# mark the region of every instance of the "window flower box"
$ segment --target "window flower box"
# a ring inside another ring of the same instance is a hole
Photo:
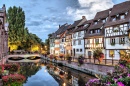
[[[114,46],[115,46],[115,42],[112,42],[111,45]]]

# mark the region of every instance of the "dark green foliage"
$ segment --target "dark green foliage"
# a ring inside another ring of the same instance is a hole
[[[32,44],[33,45],[43,45],[43,43],[41,39],[37,36],[36,35],[36,34],[29,33],[28,28],[25,28],[25,14],[21,7],[12,6],[14,7],[9,7],[7,15],[7,20],[9,24],[9,45],[14,45],[14,44],[18,46],[18,49],[30,50]]]

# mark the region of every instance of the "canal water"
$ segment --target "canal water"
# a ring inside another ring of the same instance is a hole
[[[85,86],[86,83],[89,79],[94,78],[93,76],[89,75],[73,69],[67,68],[69,67],[64,67],[63,65],[52,63],[53,62],[42,60],[44,61],[40,61],[42,62],[40,63],[24,62],[20,63],[20,74],[24,75],[26,77],[26,81],[24,82],[23,86]]]

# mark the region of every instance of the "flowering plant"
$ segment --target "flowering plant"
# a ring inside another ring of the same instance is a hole
[[[4,68],[4,70],[9,70],[11,72],[17,72],[19,70],[20,66],[19,64],[6,64],[2,65]]]
[[[9,74],[11,75],[3,76],[2,79],[4,84],[9,84],[13,82],[23,83],[24,82],[26,78],[22,75],[18,74]]]
[[[99,63],[103,60],[104,56],[104,55],[101,49],[97,49],[93,51],[93,57],[96,59],[98,59]]]
[[[115,70],[112,72],[108,72],[106,76],[103,77],[103,76],[99,78],[100,77],[96,76],[99,80],[101,82],[94,82],[96,81],[92,82],[92,80],[88,81],[86,85],[87,86],[130,86],[130,63],[128,63],[125,61],[120,60],[118,65],[116,67],[115,65]],[[91,84],[97,84],[95,85],[89,85]]]
[[[82,55],[78,57],[78,61],[79,65],[82,65],[84,62],[84,57]]]
[[[50,54],[49,58],[52,59],[54,58],[54,55],[52,54]]]

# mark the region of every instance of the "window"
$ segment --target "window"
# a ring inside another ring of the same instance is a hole
[[[64,39],[62,39],[62,42],[64,42]]]
[[[81,32],[78,32],[78,36],[81,37]]]
[[[80,49],[80,52],[82,52],[82,49]]]
[[[109,57],[114,57],[114,50],[109,50]]]
[[[116,21],[116,17],[112,17],[112,21]]]
[[[97,32],[100,33],[100,29],[98,29]]]
[[[88,24],[85,24],[84,27],[88,26]]]
[[[76,37],[76,33],[74,33],[73,36],[74,39]]]
[[[115,38],[111,38],[110,41],[111,45],[115,45]]]
[[[100,33],[100,29],[96,29],[98,30],[95,30],[95,33]]]
[[[120,19],[124,19],[125,17],[125,15],[120,15]]]
[[[78,45],[81,45],[81,40],[78,40]]]
[[[90,39],[88,39],[87,42],[87,44],[90,44]]]
[[[95,39],[95,43],[99,43],[99,39]]]
[[[92,52],[90,51],[88,51],[88,57],[91,58]]]
[[[104,19],[103,18],[102,23],[105,23],[106,21],[106,19]]]
[[[90,30],[90,34],[93,34],[93,32],[94,31]]]
[[[76,45],[76,40],[74,40],[73,43],[73,45]]]
[[[119,40],[120,45],[121,44],[125,44],[125,38],[124,37],[120,37]]]
[[[95,26],[98,22],[96,21],[94,22]]]
[[[125,15],[129,14],[128,13],[128,12],[129,11],[125,12]]]
[[[120,55],[120,58],[123,58],[126,54],[127,52],[125,50],[121,50],[119,51]]]
[[[79,52],[79,49],[76,49],[76,52]]]

